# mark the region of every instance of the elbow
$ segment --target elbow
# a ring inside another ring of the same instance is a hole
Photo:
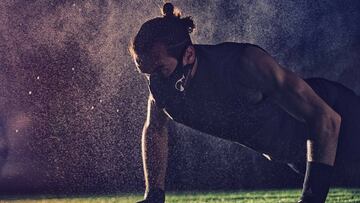
[[[332,123],[333,123],[332,125],[334,128],[336,132],[336,135],[339,136],[341,126],[342,120],[342,119],[341,115],[335,112],[334,111],[334,116],[332,118]]]
[[[341,115],[335,112],[334,115],[335,113],[334,118],[335,124],[339,126],[341,125],[342,118]]]
[[[333,111],[326,116],[326,117],[328,121],[327,123],[330,123],[327,126],[328,128],[333,130],[334,131],[338,131],[340,130],[342,118],[341,115],[334,111]]]
[[[317,122],[320,128],[325,134],[329,136],[328,139],[331,140],[335,140],[337,141],[339,136],[342,119],[340,115],[337,112],[333,111],[330,113],[323,114],[317,117],[318,122]]]

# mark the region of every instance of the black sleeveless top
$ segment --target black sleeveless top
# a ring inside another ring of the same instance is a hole
[[[291,161],[288,159],[305,159],[305,146],[307,129],[305,124],[299,122],[266,97],[256,103],[259,94],[256,90],[246,87],[239,82],[239,61],[243,51],[246,46],[256,46],[251,44],[235,43],[228,42],[216,45],[194,45],[198,62],[197,70],[184,94],[180,92],[164,109],[174,121],[181,123],[192,128],[211,135],[239,143],[251,148],[258,152],[266,154],[280,161]],[[285,130],[297,133],[281,132]]]

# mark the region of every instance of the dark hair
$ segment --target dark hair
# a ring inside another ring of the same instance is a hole
[[[135,61],[140,72],[147,72],[144,70],[144,63],[150,55],[150,51],[156,43],[160,43],[164,45],[167,49],[169,55],[178,58],[180,57],[187,46],[192,44],[191,40],[190,35],[195,27],[193,20],[190,16],[181,18],[181,13],[175,9],[171,3],[165,3],[162,12],[164,17],[159,17],[149,20],[143,24],[135,37],[132,41],[129,49]]]

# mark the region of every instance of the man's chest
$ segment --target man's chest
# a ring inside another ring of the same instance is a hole
[[[248,132],[253,132],[257,127],[262,116],[261,112],[264,107],[262,100],[264,99],[263,95],[258,91],[249,88],[226,84],[227,81],[215,83],[216,79],[208,78],[209,82],[197,84],[189,91],[185,95],[179,94],[170,105],[165,108],[166,112],[176,121],[183,124],[206,133],[212,134],[224,138],[230,134],[235,134],[244,135]]]

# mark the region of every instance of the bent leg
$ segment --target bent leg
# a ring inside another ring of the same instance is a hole
[[[347,163],[356,162],[360,163],[360,97],[351,90],[347,88],[341,88],[341,91],[339,91],[339,96],[333,108],[336,111],[342,116],[342,120],[338,145],[336,163]]]

